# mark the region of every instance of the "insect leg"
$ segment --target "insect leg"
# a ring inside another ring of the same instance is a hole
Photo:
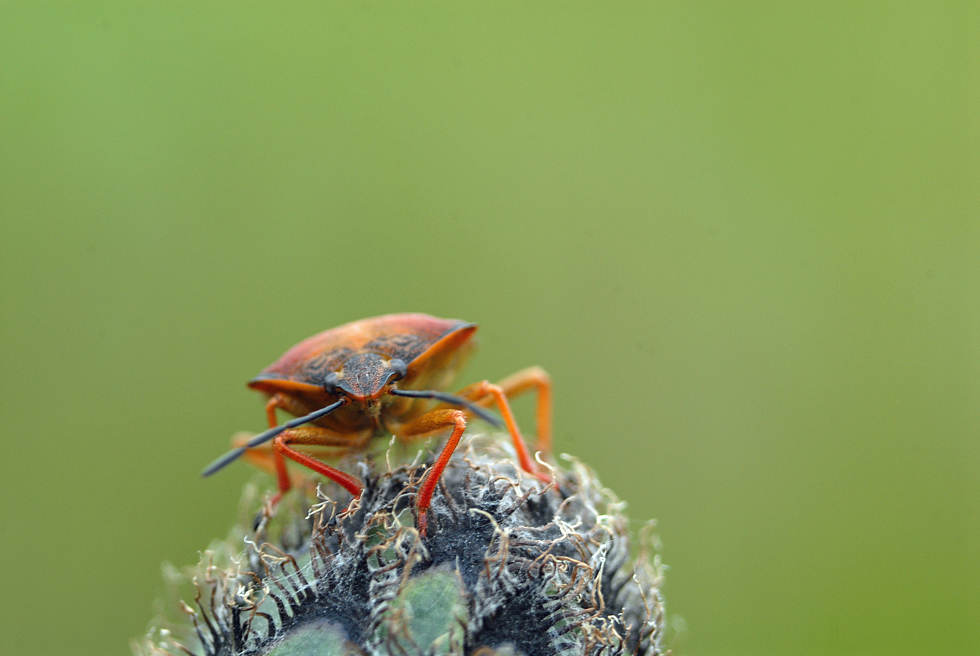
[[[405,438],[421,435],[443,428],[453,426],[453,432],[436,461],[423,478],[415,502],[419,532],[425,536],[428,522],[427,515],[433,494],[440,477],[457,445],[466,426],[465,412],[458,410],[444,409],[446,410],[434,410],[409,422],[400,428],[398,433],[400,437]]]
[[[497,384],[509,399],[531,389],[535,390],[537,394],[536,420],[537,432],[537,449],[546,453],[551,453],[552,437],[552,383],[549,374],[540,367],[534,366],[515,373],[501,380]]]
[[[315,446],[348,446],[352,443],[350,439],[335,435],[328,430],[318,427],[304,427],[285,431],[274,439],[273,446],[278,458],[282,463],[283,471],[285,467],[283,455],[328,478],[342,486],[356,498],[361,493],[362,487],[360,480],[353,476],[328,465],[310,455],[297,451],[288,445],[293,444]],[[276,496],[281,496],[285,489]]]
[[[265,408],[270,429],[275,428],[278,424],[276,409],[281,408],[289,412],[300,409],[294,407],[297,401],[281,394],[276,394],[269,398]],[[279,450],[274,448],[274,463],[278,482],[279,492],[273,499],[273,506],[291,487],[291,482],[283,455]]]
[[[327,465],[312,457],[294,450],[288,444],[299,444],[325,446],[350,446],[351,438],[336,434],[324,428],[312,426],[302,426],[279,433],[273,444],[273,460],[279,488],[278,494],[273,497],[272,502],[274,506],[292,486],[284,456],[289,458],[335,481],[356,496],[360,493],[360,484],[356,479]],[[278,426],[276,411],[279,407],[295,415],[309,414],[307,406],[286,395],[274,394],[266,404],[267,418],[271,429]]]
[[[512,439],[521,468],[544,481],[551,481],[547,477],[539,473],[521,434],[508,402],[505,392],[501,386],[492,384],[487,381],[482,381],[466,387],[457,394],[471,400],[477,404],[487,406],[495,402],[503,418]]]
[[[272,475],[276,475],[275,456],[271,443],[252,448],[247,448],[247,442],[254,437],[254,434],[249,432],[242,432],[234,435],[231,441],[231,446],[235,449],[244,449],[241,458],[254,467]]]
[[[246,448],[241,458],[254,467],[274,476],[278,474],[275,462],[276,456],[272,441],[257,447],[247,447],[248,442],[254,437],[254,433],[242,432],[233,436],[231,443],[233,448]],[[327,452],[327,457],[332,458],[340,457],[350,450],[352,443],[348,437],[337,436],[329,440],[325,439],[309,443],[316,446],[331,447],[339,447],[343,450]],[[292,429],[293,434],[305,431],[312,427],[303,427]],[[297,443],[308,444],[304,441],[294,442],[287,439],[287,443]]]

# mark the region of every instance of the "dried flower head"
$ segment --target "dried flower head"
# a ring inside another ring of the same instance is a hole
[[[243,557],[221,568],[213,564],[214,553],[206,553],[193,580],[197,593],[192,606],[183,604],[191,629],[182,637],[157,629],[136,650],[141,655],[251,656],[400,655],[443,654],[539,656],[572,655],[662,654],[663,606],[659,591],[660,565],[642,545],[633,559],[623,503],[599,484],[593,472],[573,459],[568,468],[553,468],[554,482],[547,485],[520,472],[504,434],[469,438],[447,468],[431,508],[428,535],[423,538],[415,528],[411,502],[426,465],[384,466],[384,462],[358,461],[365,487],[362,496],[351,504],[341,489],[329,486],[303,515],[281,507],[274,519],[264,513]]]

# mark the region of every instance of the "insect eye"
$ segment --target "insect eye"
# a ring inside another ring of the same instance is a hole
[[[339,381],[338,373],[334,372],[329,373],[324,380],[324,385],[329,388],[335,388]]]
[[[400,359],[392,359],[389,363],[389,367],[395,372],[399,379],[404,378],[407,374],[407,366],[405,362]]]

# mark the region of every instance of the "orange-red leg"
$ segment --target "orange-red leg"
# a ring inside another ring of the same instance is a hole
[[[436,461],[425,475],[420,485],[415,502],[418,528],[421,534],[425,537],[428,521],[427,516],[434,490],[466,427],[465,413],[460,410],[444,409],[446,410],[434,410],[402,426],[398,437],[409,438],[452,426],[453,431]]]
[[[516,423],[505,393],[501,386],[492,384],[487,381],[471,384],[456,394],[479,405],[489,405],[495,403],[502,416],[513,441],[517,457],[522,469],[544,480],[551,480],[540,475]]]
[[[359,496],[362,488],[359,479],[328,465],[313,457],[290,448],[289,444],[350,447],[356,441],[347,436],[339,435],[322,427],[310,426],[303,426],[282,432],[273,442],[274,466],[277,477],[279,492],[271,499],[274,506],[292,486],[285,462],[285,456],[333,480],[350,492],[355,497]],[[307,414],[306,408],[297,406],[293,399],[277,394],[271,397],[266,405],[267,418],[271,429],[278,425],[276,413],[278,407],[297,415]]]
[[[283,455],[274,446],[274,461],[278,484],[279,492],[273,499],[273,506],[277,503],[284,493],[288,491],[291,487],[291,483]],[[278,424],[276,413],[276,408],[282,408],[289,411],[289,406],[293,400],[280,394],[276,394],[269,398],[265,408],[270,429],[276,427]]]
[[[244,452],[241,458],[252,466],[273,476],[277,476],[276,455],[273,442],[269,442],[260,446],[249,448]],[[322,454],[317,453],[317,457],[337,458],[350,451],[351,446],[349,440],[342,443],[321,444],[317,443],[316,446],[337,447]],[[244,432],[234,435],[231,441],[231,447],[236,448],[245,446],[254,437],[254,433]],[[291,482],[294,483],[295,472],[291,472]]]
[[[271,475],[277,475],[276,460],[276,455],[271,442],[257,447],[247,448],[247,442],[254,437],[254,433],[239,433],[232,437],[231,446],[234,448],[246,447],[246,451],[241,456],[242,460],[246,461],[252,466]]]
[[[323,446],[331,446],[336,445],[323,440],[333,438],[331,433],[317,427],[303,427],[285,431],[274,439],[274,449],[279,459],[282,463],[282,471],[286,471],[283,456],[287,457],[332,480],[342,486],[356,498],[360,495],[362,488],[360,480],[353,476],[328,465],[311,456],[291,448],[288,444],[299,444]],[[288,474],[285,479],[288,486],[283,490],[280,477],[280,496],[289,489]]]
[[[551,453],[552,437],[552,384],[550,376],[542,368],[535,366],[517,372],[496,383],[507,397],[512,398],[533,388],[537,393],[536,419],[537,437],[536,449],[547,453]],[[480,405],[489,405],[490,399],[481,400]]]

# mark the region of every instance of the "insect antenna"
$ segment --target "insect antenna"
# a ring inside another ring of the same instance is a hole
[[[388,392],[393,395],[415,398],[429,398],[438,400],[455,405],[462,406],[494,427],[501,427],[502,423],[496,417],[485,410],[461,397],[446,393],[434,391],[418,390],[404,390],[391,387]]]
[[[256,435],[243,446],[233,449],[217,459],[202,471],[202,476],[207,477],[218,471],[238,458],[249,448],[253,448],[273,439],[285,430],[291,429],[316,420],[326,415],[349,402],[346,397],[342,397],[339,401],[301,417],[289,421]]]

